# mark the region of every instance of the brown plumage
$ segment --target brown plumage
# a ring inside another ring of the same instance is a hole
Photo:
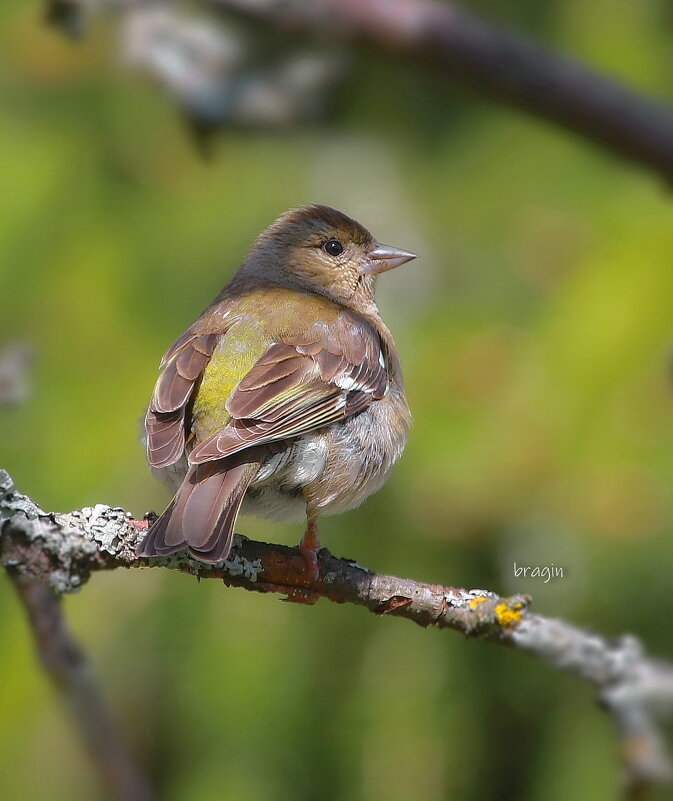
[[[287,212],[260,235],[244,262],[213,303],[166,353],[145,420],[148,462],[177,492],[172,502],[151,529],[138,551],[145,556],[163,555],[184,549],[206,562],[227,559],[239,510],[285,520],[306,514],[309,524],[301,546],[314,573],[316,569],[317,517],[355,507],[383,484],[404,446],[410,421],[397,354],[392,337],[379,315],[373,296],[377,274],[414,258],[413,254],[378,244],[364,227],[336,210],[316,205]]]

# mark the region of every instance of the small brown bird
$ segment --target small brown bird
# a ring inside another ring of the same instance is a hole
[[[318,517],[353,509],[383,485],[405,445],[411,418],[394,341],[374,302],[377,275],[415,258],[414,254],[378,243],[362,225],[330,207],[313,205],[286,212],[259,236],[239,269],[210,306],[167,352],[145,419],[148,463],[177,492],[171,503],[152,526],[137,552],[144,556],[164,555],[185,549],[205,563],[226,559],[231,547],[236,519],[241,507],[243,512],[280,520],[307,518],[307,528],[300,545],[313,577],[317,577]]]

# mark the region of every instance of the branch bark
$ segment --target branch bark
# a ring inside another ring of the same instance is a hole
[[[639,641],[633,635],[610,640],[562,621],[531,613],[529,596],[502,597],[489,590],[453,588],[375,573],[353,561],[334,557],[324,548],[319,555],[320,577],[314,584],[307,580],[304,560],[297,549],[253,541],[238,535],[228,561],[210,566],[183,554],[151,559],[134,557],[134,548],[141,534],[124,509],[98,505],[64,514],[45,513],[28,497],[18,492],[8,474],[0,470],[0,560],[18,587],[39,587],[40,601],[80,589],[95,571],[137,567],[165,567],[253,591],[283,593],[291,600],[311,603],[320,598],[359,605],[376,614],[406,618],[420,625],[454,629],[465,635],[512,647],[538,658],[595,686],[600,701],[613,715],[621,745],[628,797],[633,798],[646,786],[671,779],[672,767],[656,717],[673,715],[673,666],[645,655]],[[37,632],[43,625],[34,615],[34,604],[29,603],[29,617]],[[65,684],[77,686],[81,678],[73,671]],[[84,731],[91,723],[79,720]],[[64,629],[57,619],[55,629]]]
[[[298,0],[209,0],[215,6],[292,34],[314,33],[323,37],[327,31],[331,41],[362,42],[374,49],[436,69],[497,101],[531,113],[572,131],[636,163],[654,170],[669,182],[673,180],[673,109],[623,86],[617,82],[563,56],[554,53],[525,38],[484,21],[451,3],[441,3],[430,0],[313,0],[309,3]]]

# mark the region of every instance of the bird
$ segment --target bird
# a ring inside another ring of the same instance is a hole
[[[379,243],[363,225],[332,207],[314,204],[286,211],[258,236],[238,270],[200,317],[175,341],[164,356],[144,421],[147,458],[152,472],[176,493],[167,508],[152,524],[137,548],[137,556],[154,557],[184,551],[205,564],[227,560],[232,544],[238,512],[284,521],[306,519],[306,528],[299,546],[312,581],[319,577],[319,518],[353,509],[383,486],[404,448],[412,421],[393,335],[380,316],[374,295],[378,276],[417,257],[415,253]]]

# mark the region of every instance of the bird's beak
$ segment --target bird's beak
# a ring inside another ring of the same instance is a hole
[[[416,254],[400,249],[376,242],[373,249],[368,254],[368,258],[361,270],[362,273],[369,274],[378,274],[390,270],[418,257]]]

